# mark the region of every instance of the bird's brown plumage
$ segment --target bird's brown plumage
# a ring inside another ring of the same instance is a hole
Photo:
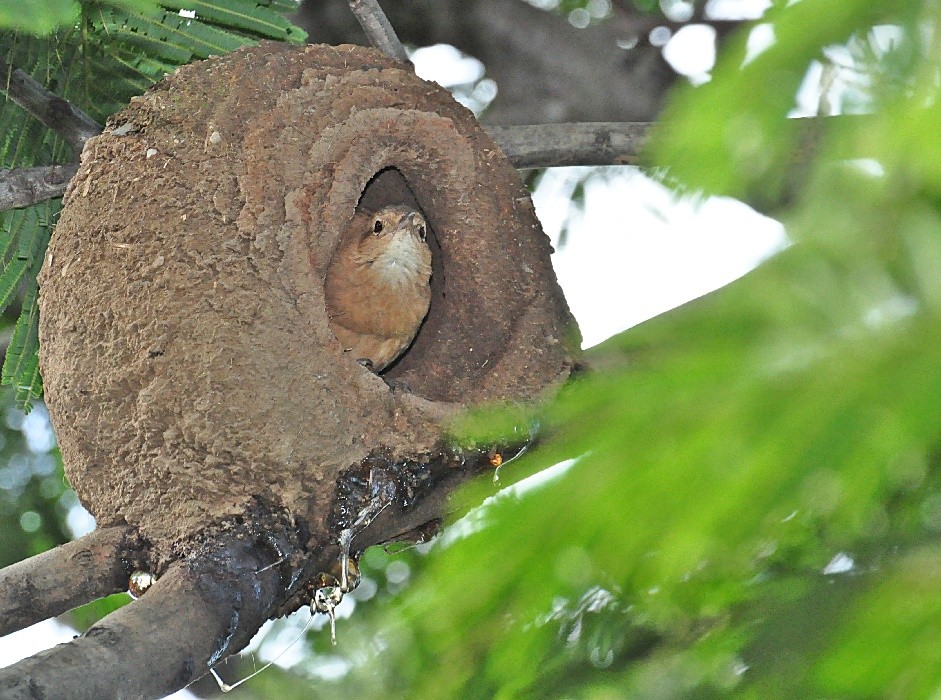
[[[427,224],[422,214],[408,205],[385,206],[373,215],[357,214],[352,221],[350,235],[345,236],[327,273],[325,288],[327,310],[333,332],[344,347],[356,360],[370,362],[372,371],[379,372],[396,360],[410,345],[428,311],[430,299],[431,253],[426,242]]]

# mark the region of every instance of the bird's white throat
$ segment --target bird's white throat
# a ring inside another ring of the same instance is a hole
[[[418,282],[426,283],[430,275],[429,252],[425,243],[407,231],[400,231],[395,234],[383,252],[374,259],[373,268],[382,274],[386,281],[392,285],[414,284]]]

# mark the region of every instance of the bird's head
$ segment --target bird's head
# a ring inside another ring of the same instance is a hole
[[[405,205],[390,205],[380,209],[370,219],[369,235],[379,239],[385,239],[389,241],[404,235],[411,236],[421,241],[425,240],[427,233],[427,224],[423,215],[412,207]]]
[[[413,207],[405,205],[391,205],[382,208],[366,220],[366,231],[362,233],[355,258],[358,263],[367,265],[383,276],[389,284],[426,284],[431,274],[431,254],[426,241],[428,227],[424,216]]]

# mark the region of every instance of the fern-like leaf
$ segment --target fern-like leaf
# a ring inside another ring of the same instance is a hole
[[[16,406],[27,413],[31,407],[31,401],[41,395],[42,387],[38,369],[38,321],[37,288],[35,281],[27,291],[24,308],[16,323],[11,340],[6,352],[2,372],[3,376],[2,384],[14,386]]]
[[[28,268],[27,261],[15,259],[5,265],[0,273],[0,307],[6,308],[9,304],[22,279]]]
[[[150,54],[178,64],[186,63],[193,57],[206,58],[212,55],[221,55],[253,42],[237,34],[221,30],[193,19],[189,19],[168,11],[130,12],[121,10],[101,11],[99,16],[100,30],[108,34],[110,39],[137,48],[140,52]]]
[[[293,41],[299,30],[282,15],[273,12],[263,3],[252,0],[229,0],[225,5],[207,0],[165,0],[161,5],[178,10],[195,12],[197,19],[239,29],[254,35],[282,41]]]

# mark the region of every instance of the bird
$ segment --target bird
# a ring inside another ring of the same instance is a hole
[[[378,374],[393,363],[411,344],[428,312],[431,295],[431,251],[426,241],[428,225],[422,213],[411,205],[386,205],[372,214],[361,212],[354,215],[349,232],[343,237],[326,274],[325,285],[326,310],[332,331],[343,346],[360,364]]]

